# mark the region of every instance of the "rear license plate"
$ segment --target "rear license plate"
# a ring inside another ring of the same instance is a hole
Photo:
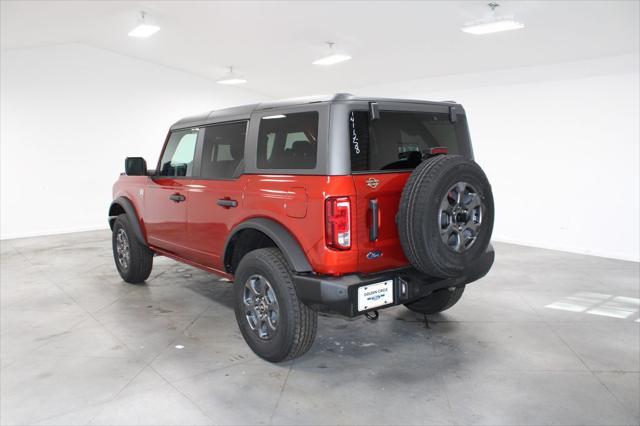
[[[388,280],[386,281],[362,286],[358,288],[358,311],[362,311],[393,303],[393,280]]]

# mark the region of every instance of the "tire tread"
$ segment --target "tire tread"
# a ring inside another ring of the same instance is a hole
[[[129,283],[136,284],[142,283],[150,276],[153,266],[153,259],[154,253],[146,246],[140,243],[133,232],[129,217],[125,214],[120,214],[114,222],[112,239],[114,259],[118,270],[123,280]],[[131,258],[128,271],[122,271],[119,266],[115,246],[115,239],[116,233],[119,227],[123,227],[126,231],[129,242]]]

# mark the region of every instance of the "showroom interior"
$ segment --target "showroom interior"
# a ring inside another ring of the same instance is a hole
[[[134,1],[1,1],[0,214],[1,225],[0,418],[1,425],[219,425],[279,424],[570,425],[639,425],[640,413],[640,2],[636,0],[580,1]],[[490,180],[495,206],[492,240],[496,259],[487,275],[467,286],[459,303],[444,312],[424,315],[399,305],[378,310],[378,315],[343,316],[319,308],[315,341],[306,354],[279,363],[263,360],[245,343],[234,314],[234,280],[158,254],[144,284],[128,284],[118,273],[109,219],[113,185],[125,170],[125,157],[143,157],[151,170],[158,162],[170,127],[184,117],[241,105],[277,105],[278,100],[323,95],[329,99],[363,97],[437,101],[464,107],[475,159]]]

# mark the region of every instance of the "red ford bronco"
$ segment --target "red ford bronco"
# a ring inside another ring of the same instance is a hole
[[[140,156],[125,159],[125,170],[113,187],[114,200],[109,209],[109,223],[113,233],[113,252],[117,270],[127,283],[141,283],[150,276],[154,255],[164,255],[234,281],[235,316],[243,337],[256,354],[274,363],[300,356],[312,346],[316,332],[318,310],[324,309],[352,317],[400,304],[417,313],[432,314],[451,308],[460,298],[466,285],[486,275],[494,261],[494,251],[490,244],[494,215],[491,187],[482,169],[474,161],[464,108],[457,103],[363,98],[339,93],[330,97],[310,98],[230,108],[180,120],[170,128],[156,170],[147,170],[146,163]]]

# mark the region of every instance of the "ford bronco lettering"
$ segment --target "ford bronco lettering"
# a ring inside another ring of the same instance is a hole
[[[125,171],[114,185],[109,215],[116,268],[127,283],[141,283],[150,276],[154,255],[163,255],[234,281],[235,315],[242,335],[255,353],[266,360],[276,362],[300,356],[310,348],[315,338],[318,310],[328,310],[351,317],[401,304],[413,311],[429,315],[446,310],[459,300],[466,285],[487,274],[495,256],[490,244],[494,215],[491,187],[482,169],[474,161],[464,108],[457,103],[365,98],[341,94],[330,96],[230,108],[180,120],[171,127],[155,170],[149,170],[141,157],[126,158]]]

